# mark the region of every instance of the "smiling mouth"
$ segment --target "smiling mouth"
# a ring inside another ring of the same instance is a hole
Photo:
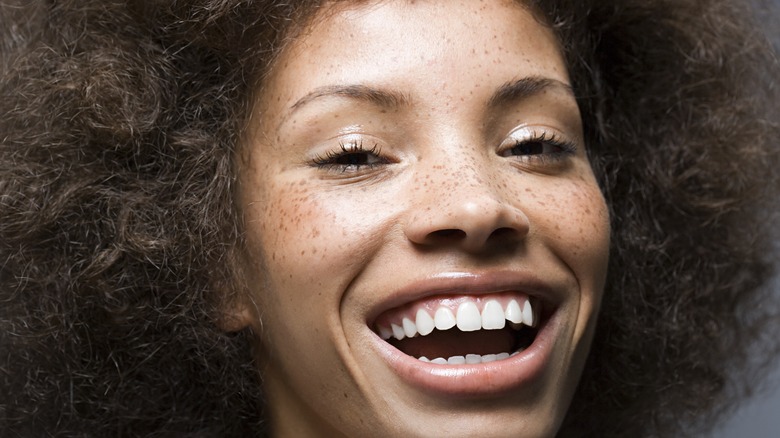
[[[486,363],[507,359],[523,351],[533,343],[538,331],[541,304],[524,295],[516,293],[504,293],[487,296],[443,296],[389,310],[378,317],[374,325],[376,333],[384,340],[405,354],[421,361],[439,365],[466,365]]]

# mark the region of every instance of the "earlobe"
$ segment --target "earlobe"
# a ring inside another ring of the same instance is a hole
[[[238,332],[254,325],[258,319],[258,306],[246,283],[247,277],[243,255],[238,247],[233,247],[227,255],[228,262],[223,265],[226,269],[221,275],[212,277],[211,282],[212,291],[216,308],[216,326],[224,332]]]
[[[257,311],[257,305],[251,297],[247,289],[236,282],[232,281],[223,281],[218,284],[213,284],[216,301],[216,324],[223,332],[237,332],[253,325],[256,319]],[[234,275],[240,275],[240,272],[234,272]]]
[[[253,317],[252,319],[253,312],[247,304],[244,299],[236,299],[234,303],[229,303],[223,310],[217,323],[220,329],[226,332],[238,332],[252,325]]]

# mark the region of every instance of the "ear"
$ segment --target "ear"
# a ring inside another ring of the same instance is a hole
[[[254,315],[256,314],[256,305],[246,303],[244,297],[234,297],[230,302],[226,302],[218,319],[217,324],[219,328],[226,332],[237,332],[253,325],[255,321]]]
[[[218,281],[212,281],[212,292],[217,308],[216,323],[219,328],[226,332],[237,332],[254,325],[258,322],[258,307],[251,295],[248,287],[244,286],[242,282],[238,281],[231,281],[227,279],[222,279]],[[234,275],[241,274],[233,272]]]

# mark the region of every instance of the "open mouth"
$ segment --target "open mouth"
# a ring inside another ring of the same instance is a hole
[[[522,294],[514,292],[472,296],[465,295],[433,297],[386,311],[377,318],[374,324],[375,332],[384,340],[402,352],[421,361],[443,365],[481,364],[507,359],[529,347],[535,340],[538,330],[541,304]]]

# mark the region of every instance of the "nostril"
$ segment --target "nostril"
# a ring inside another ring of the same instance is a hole
[[[448,239],[452,239],[457,240],[462,239],[466,237],[466,233],[462,230],[458,229],[443,229],[441,230],[437,230],[430,233],[430,236],[434,238]]]
[[[457,204],[448,204],[452,208],[416,210],[408,217],[408,221],[403,226],[405,235],[414,244],[424,246],[444,246],[449,247],[458,246],[469,252],[476,252],[487,249],[487,245],[492,249],[522,240],[529,232],[529,224],[526,215],[514,205],[499,199],[487,199],[482,197],[477,201],[467,199]]]
[[[482,238],[472,235],[470,236],[466,231],[456,228],[450,228],[437,230],[429,233],[427,236],[428,243],[437,244],[443,244],[447,242],[460,242],[469,239],[473,240],[476,238],[477,241],[484,243],[483,241],[485,237],[490,240],[502,241],[504,240],[511,239],[518,234],[518,230],[511,227],[501,227],[494,230],[487,236],[482,236]]]
[[[495,237],[502,238],[510,237],[518,232],[519,231],[510,227],[500,227],[502,228],[498,228],[491,233],[491,237]]]

